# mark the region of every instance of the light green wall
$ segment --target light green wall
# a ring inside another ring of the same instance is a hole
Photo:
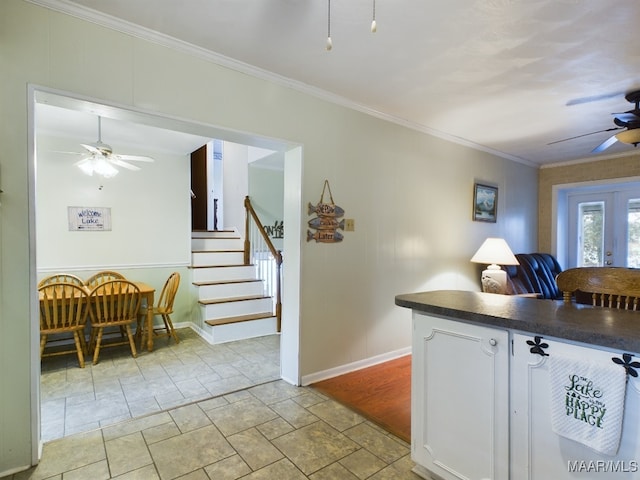
[[[260,161],[249,163],[249,194],[252,204],[262,223],[266,227],[273,227],[276,221],[281,223],[284,218],[284,171],[265,168],[260,166]],[[279,250],[283,250],[283,240],[279,238],[275,238],[271,237],[274,247]]]
[[[468,260],[486,236],[505,236],[515,251],[529,251],[536,246],[537,170],[463,147],[323,101],[317,97],[224,68],[203,59],[18,0],[0,1],[0,110],[2,114],[0,161],[1,196],[0,217],[0,446],[0,474],[30,464],[32,443],[30,363],[37,355],[29,321],[36,278],[30,283],[29,247],[27,86],[31,83],[206,124],[288,140],[302,145],[304,162],[301,190],[304,203],[318,201],[325,178],[330,180],[334,199],[355,221],[355,232],[346,232],[342,244],[305,243],[301,246],[300,371],[303,377],[410,347],[410,313],[393,305],[395,294],[430,288],[479,289],[478,270]],[[494,184],[500,188],[498,224],[471,222],[472,187],[475,179]],[[110,70],[95,68],[96,59]],[[302,231],[309,217],[304,211]]]

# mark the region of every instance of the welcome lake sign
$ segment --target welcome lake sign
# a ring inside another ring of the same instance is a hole
[[[111,208],[107,207],[68,207],[68,217],[69,231],[111,231]]]

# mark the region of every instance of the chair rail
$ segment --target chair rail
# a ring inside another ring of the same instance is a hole
[[[250,265],[253,259],[258,266],[258,275],[264,281],[268,292],[274,296],[275,300],[274,312],[277,322],[277,331],[281,332],[281,314],[282,310],[281,295],[281,269],[283,260],[281,251],[277,250],[273,244],[252,205],[249,196],[246,196],[244,201],[245,211],[244,260],[244,265]],[[275,272],[271,272],[271,269],[267,267],[263,269],[261,264],[267,259],[263,258],[265,254],[270,255],[271,260],[275,265]]]

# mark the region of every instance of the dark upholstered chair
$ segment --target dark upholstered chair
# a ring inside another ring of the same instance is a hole
[[[535,293],[530,281],[525,275],[519,265],[506,265],[502,267],[507,271],[507,284],[506,293],[510,295],[519,295],[531,293]]]
[[[553,255],[545,253],[532,253],[530,254],[517,254],[515,255],[520,264],[516,268],[518,271],[518,277],[525,280],[522,282],[530,293],[540,293],[540,298],[549,299],[562,299],[562,293],[559,289],[556,282],[556,276],[563,270]]]

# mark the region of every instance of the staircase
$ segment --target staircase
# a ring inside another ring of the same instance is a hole
[[[274,307],[273,298],[264,294],[265,289],[263,281],[257,278],[255,265],[244,265],[243,238],[234,230],[208,232],[200,231],[192,233],[192,281],[197,293],[197,308],[201,333],[210,343],[221,343],[277,333],[277,320],[273,313]]]

